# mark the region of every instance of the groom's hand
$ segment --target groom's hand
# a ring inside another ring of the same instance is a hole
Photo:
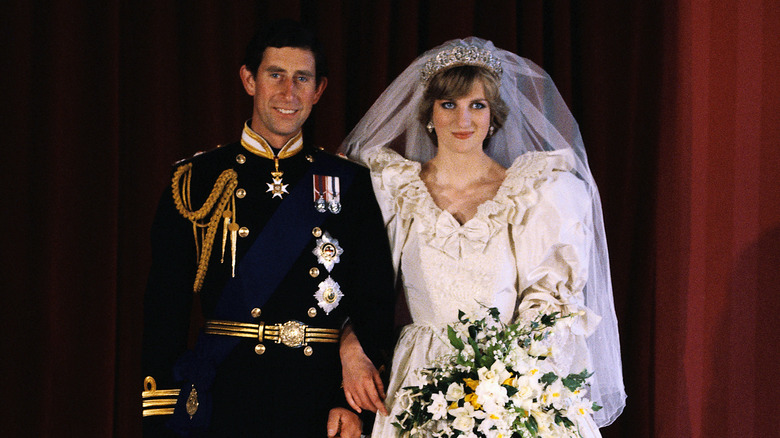
[[[359,341],[352,330],[350,324],[344,328],[341,341],[340,352],[342,364],[342,374],[345,397],[350,406],[359,413],[364,409],[387,416],[387,411],[383,401],[385,397],[384,387],[379,373],[371,361],[365,354]]]
[[[327,434],[329,438],[339,437],[342,438],[359,438],[361,434],[362,424],[360,418],[353,412],[345,408],[334,408],[330,410],[327,425]]]

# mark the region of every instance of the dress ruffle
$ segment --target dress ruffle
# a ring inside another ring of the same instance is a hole
[[[494,197],[479,205],[475,217],[464,224],[458,223],[450,213],[438,207],[420,176],[421,163],[406,159],[396,152],[386,148],[381,148],[367,161],[375,179],[380,181],[380,188],[393,202],[393,212],[400,219],[406,221],[414,219],[423,223],[422,232],[431,246],[439,247],[454,257],[458,257],[466,246],[475,249],[484,248],[488,240],[509,223],[522,228],[522,219],[526,211],[539,201],[539,187],[547,180],[555,177],[555,172],[569,172],[574,166],[574,158],[570,151],[563,150],[552,152],[530,152],[519,156],[507,170],[505,178]]]

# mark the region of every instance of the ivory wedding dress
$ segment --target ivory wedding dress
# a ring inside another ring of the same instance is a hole
[[[584,306],[583,288],[587,281],[588,255],[591,248],[591,205],[585,184],[572,172],[575,158],[569,149],[552,152],[529,152],[518,157],[508,169],[504,180],[494,197],[480,205],[475,216],[462,225],[451,214],[437,207],[419,175],[421,163],[407,159],[386,148],[378,148],[367,157],[375,190],[388,230],[396,268],[400,275],[413,323],[404,327],[394,353],[386,402],[390,416],[377,415],[372,437],[397,437],[400,430],[391,425],[403,408],[395,394],[401,388],[417,384],[413,370],[429,366],[438,357],[451,351],[446,336],[446,325],[457,321],[458,310],[469,312],[481,306],[498,307],[504,323],[519,318],[530,319],[540,312],[582,313],[572,323],[567,335],[559,342],[564,352],[554,363],[562,375],[591,368],[585,339],[595,328],[601,318]],[[601,437],[598,428],[588,415],[577,420],[582,437]]]

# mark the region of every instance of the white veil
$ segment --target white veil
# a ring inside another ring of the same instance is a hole
[[[500,87],[501,96],[509,108],[508,118],[502,128],[493,135],[486,150],[487,154],[503,166],[508,168],[518,156],[529,151],[573,150],[577,160],[575,170],[588,186],[593,206],[593,235],[595,240],[589,263],[589,276],[584,292],[586,306],[602,317],[597,329],[587,340],[595,374],[591,379],[591,399],[604,408],[594,413],[593,418],[600,427],[611,424],[623,411],[626,396],[623,382],[618,331],[612,293],[608,256],[600,197],[588,165],[586,153],[577,123],[548,75],[534,63],[513,53],[497,48],[489,41],[471,37],[463,40],[452,40],[421,55],[386,89],[341,145],[340,151],[363,163],[367,162],[367,152],[383,146],[390,147],[409,159],[421,162],[429,161],[435,154],[435,147],[416,115],[423,92],[421,71],[427,60],[442,50],[448,50],[456,46],[476,46],[490,51],[501,60],[503,71]]]

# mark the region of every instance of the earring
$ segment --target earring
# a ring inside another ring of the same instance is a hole
[[[430,120],[426,126],[428,132],[431,133],[432,133],[434,129],[434,125],[433,124]]]
[[[489,128],[487,137],[492,137],[492,134],[493,136],[495,130],[494,126],[491,125]]]

